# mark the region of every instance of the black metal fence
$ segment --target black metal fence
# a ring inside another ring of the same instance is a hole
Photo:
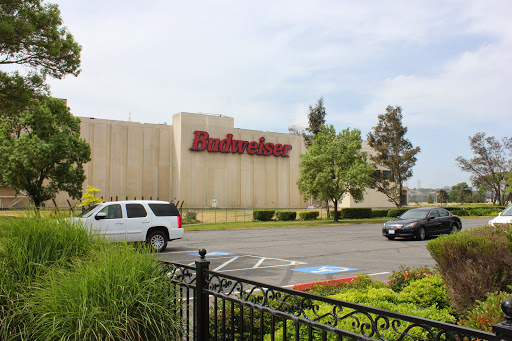
[[[209,263],[205,258],[206,251],[202,249],[194,267],[171,262],[163,262],[167,268],[169,278],[179,289],[177,313],[185,323],[183,339],[200,341],[211,340],[340,340],[380,340],[385,341],[398,340],[439,340],[458,341],[481,340],[497,341],[502,340],[512,341],[512,299],[505,300],[502,305],[506,321],[493,327],[494,334],[455,325],[393,312],[265,284],[227,275],[209,270]]]

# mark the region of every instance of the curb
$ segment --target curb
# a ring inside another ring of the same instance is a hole
[[[293,288],[294,290],[305,291],[309,291],[313,285],[326,284],[333,284],[343,282],[351,282],[353,281],[358,277],[356,276],[352,277],[349,277],[336,279],[321,281],[294,285]]]

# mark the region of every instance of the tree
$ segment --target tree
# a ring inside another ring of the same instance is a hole
[[[448,194],[445,189],[441,189],[437,191],[436,194],[438,201],[441,205],[442,207],[442,204],[447,202],[448,198]]]
[[[82,194],[81,203],[77,206],[81,207],[91,205],[98,203],[102,203],[105,201],[95,195],[100,192],[100,189],[95,188],[89,185],[87,187],[86,193]]]
[[[0,166],[0,185],[7,186],[17,191],[25,191],[37,208],[45,201],[54,198],[58,191],[65,191],[72,197],[77,199],[81,196],[82,184],[85,179],[83,165],[90,160],[90,148],[87,142],[80,138],[80,120],[72,115],[63,100],[50,97],[43,101],[39,101],[33,109],[24,111],[17,122],[6,120],[0,121],[0,153],[1,157]]]
[[[49,97],[49,88],[45,83],[46,76],[50,76],[60,79],[69,74],[76,76],[80,73],[80,57],[81,47],[63,25],[58,6],[54,4],[45,4],[40,0],[5,0],[0,2],[0,65],[21,65],[28,71],[25,76],[16,71],[9,73],[0,70],[0,185],[8,186],[18,191],[25,190],[38,208],[43,201],[53,198],[59,190],[67,191],[74,199],[81,195],[81,184],[85,180],[83,164],[90,159],[90,149],[87,143],[79,139],[80,126],[78,118],[73,117],[63,101]]]
[[[34,105],[34,101],[49,95],[49,88],[44,83],[47,75],[60,79],[69,74],[76,76],[80,73],[80,57],[81,47],[63,25],[58,6],[54,4],[43,4],[41,0],[5,0],[0,3],[0,65],[22,65],[29,74],[22,76],[16,71],[9,73],[0,70],[0,119],[16,120],[17,115]]]
[[[5,0],[0,3],[0,60],[0,64],[15,64],[28,66],[33,70],[39,71],[43,75],[48,75],[60,79],[68,74],[77,75],[80,71],[80,45],[75,42],[73,37],[63,25],[57,4],[43,4],[41,0]]]
[[[310,104],[309,108],[309,112],[308,116],[309,126],[305,130],[307,131],[303,133],[306,148],[312,145],[314,137],[321,129],[325,123],[325,119],[326,113],[324,105],[323,98],[320,98],[314,108]]]
[[[467,159],[460,156],[456,158],[459,168],[464,171],[470,173],[470,178],[473,185],[486,188],[490,193],[494,203],[498,202],[499,205],[503,205],[507,202],[509,198],[507,186],[507,180],[510,176],[510,164],[512,160],[507,152],[512,152],[512,138],[503,138],[501,142],[493,136],[486,137],[486,133],[480,132],[469,138],[470,147],[474,155],[472,159]]]
[[[472,202],[475,203],[484,203],[486,199],[488,190],[482,186],[477,186],[477,191],[473,193],[472,198]]]
[[[392,172],[389,177],[383,176],[377,176],[372,186],[388,197],[389,201],[394,203],[398,207],[402,207],[402,198],[404,182],[412,177],[412,169],[417,160],[416,156],[420,151],[419,147],[413,148],[412,144],[405,136],[407,132],[407,128],[402,125],[402,110],[400,106],[393,107],[388,105],[386,113],[378,116],[379,120],[377,126],[373,127],[373,133],[369,133],[367,136],[368,145],[376,152],[370,155],[370,160],[374,162],[375,167],[382,167]]]
[[[432,195],[430,194],[428,194],[427,200],[427,204],[433,204],[434,200]]]
[[[448,198],[450,202],[464,203],[471,202],[473,198],[472,199],[473,194],[471,189],[466,182],[463,182],[456,185],[452,186],[451,190],[448,195]]]
[[[5,119],[14,120],[18,120],[18,115],[35,103],[37,101],[49,95],[48,88],[44,83],[44,81],[39,75],[33,75],[26,77],[21,76],[17,71],[9,74],[0,71],[0,119],[5,120]]]
[[[375,169],[366,162],[366,154],[361,152],[362,142],[359,130],[346,129],[336,135],[335,128],[331,125],[322,127],[315,137],[312,144],[301,157],[300,168],[300,176],[297,182],[300,193],[310,196],[315,199],[330,200],[334,203],[334,220],[338,222],[337,202],[350,193],[356,202],[363,201],[365,188],[369,182]]]

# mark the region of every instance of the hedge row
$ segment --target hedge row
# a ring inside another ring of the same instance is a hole
[[[307,211],[305,212],[300,212],[299,214],[299,218],[302,220],[314,220],[318,218],[319,216],[319,211]]]
[[[297,212],[293,211],[278,211],[277,214],[277,219],[280,221],[292,221],[296,220]]]
[[[253,216],[254,220],[264,221],[268,221],[272,219],[275,214],[275,210],[254,210],[253,212]]]
[[[253,210],[253,216],[254,220],[264,221],[268,221],[272,219],[276,215],[277,220],[282,221],[292,221],[296,220],[297,216],[297,211],[280,211],[270,210]],[[299,216],[301,220],[313,220],[317,219],[319,215],[319,211],[308,211],[304,212],[299,212]]]
[[[401,215],[410,208],[370,209],[372,208],[343,208],[338,211],[338,219],[361,219],[381,217],[387,217],[394,218]],[[458,216],[495,216],[505,208],[502,206],[484,206],[462,207],[444,207],[449,211]],[[254,210],[253,214],[254,220],[265,221],[272,220],[275,214],[278,221],[292,221],[296,219],[297,215],[296,211],[277,211],[277,215],[275,210]],[[306,211],[299,213],[299,219],[304,220],[313,220],[317,219],[319,215],[319,211]],[[332,209],[329,213],[329,219],[334,219],[334,212]]]

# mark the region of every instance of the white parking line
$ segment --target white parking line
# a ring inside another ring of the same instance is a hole
[[[263,261],[267,258],[263,257],[252,267],[254,268],[258,268],[263,262]]]
[[[300,264],[304,264],[306,263],[298,262],[292,262],[288,264],[275,265],[265,266],[261,266],[257,268],[252,267],[250,268],[246,268],[232,269],[221,271],[223,272],[238,271],[247,270],[251,270],[267,268],[283,267]]]
[[[379,272],[381,273],[377,273],[369,274],[369,276],[373,276],[385,274],[389,274],[391,272]]]
[[[232,258],[231,259],[226,262],[225,262],[216,268],[212,270],[214,271],[217,271],[223,268],[223,267],[236,260],[240,257],[238,256]]]

